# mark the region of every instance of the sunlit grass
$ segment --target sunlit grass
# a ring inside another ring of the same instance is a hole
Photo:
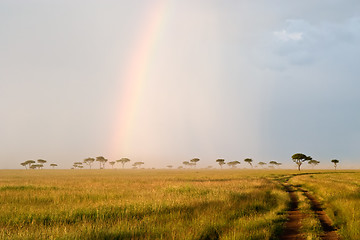
[[[358,171],[354,172],[339,171],[335,172],[325,172],[318,174],[297,176],[291,179],[292,183],[301,185],[315,194],[320,201],[322,202],[326,212],[332,220],[334,224],[339,230],[340,235],[345,239],[360,239],[360,172]]]
[[[287,206],[288,196],[279,185],[264,177],[270,173],[265,171],[219,170],[180,171],[174,170],[64,170],[44,171],[1,171],[0,184],[0,238],[5,239],[195,239],[207,239],[211,237],[225,239],[269,239],[279,232],[285,219],[284,212]]]
[[[283,227],[289,201],[289,197],[280,184],[288,179],[290,183],[301,186],[314,193],[323,205],[344,239],[360,239],[360,172],[303,171],[301,176],[295,171],[277,170],[114,170],[3,170],[0,173],[0,239],[215,239],[276,239]],[[322,232],[319,221],[310,208],[308,200],[299,192],[299,210],[306,216],[301,221],[302,226],[300,230],[307,239],[318,239]]]

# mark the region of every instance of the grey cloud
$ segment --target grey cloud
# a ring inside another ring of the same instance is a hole
[[[282,32],[277,30],[273,32],[273,42],[270,47],[272,50],[274,55],[284,58],[284,64],[291,64],[299,65],[308,64],[330,58],[336,53],[337,57],[332,59],[336,60],[343,54],[350,54],[346,49],[359,49],[358,43],[360,39],[360,20],[357,16],[340,23],[336,22],[326,22],[313,24],[303,19],[289,19],[284,24]],[[292,39],[289,37],[288,41],[283,41],[284,34],[297,34],[295,33],[301,34],[301,39]],[[342,53],[337,50],[342,48]]]

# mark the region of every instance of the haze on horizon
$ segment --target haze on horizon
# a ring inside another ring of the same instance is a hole
[[[57,163],[60,168],[70,168],[73,162],[101,155],[111,160],[128,157],[134,161],[145,161],[144,167],[164,167],[170,164],[176,166],[195,157],[200,158],[199,167],[216,166],[215,160],[222,157],[227,161],[241,160],[241,167],[247,166],[242,160],[250,156],[255,162],[277,160],[287,167],[296,167],[291,161],[291,154],[302,152],[321,162],[319,168],[331,167],[330,159],[340,159],[339,168],[359,167],[360,151],[360,95],[357,91],[360,87],[360,2],[353,0],[288,1],[284,0],[264,1],[201,0],[197,1],[156,0],[122,1],[108,0],[94,1],[1,0],[0,6],[0,108],[2,113],[0,123],[0,169],[21,168],[20,163],[26,160],[46,159],[50,163]],[[114,150],[114,137],[121,128],[116,121],[120,115],[128,119],[127,113],[119,110],[127,79],[123,78],[141,35],[149,13],[155,4],[165,5],[163,20],[147,62],[146,71],[140,97],[127,104],[134,107],[130,134]]]

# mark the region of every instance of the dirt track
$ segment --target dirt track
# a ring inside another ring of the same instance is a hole
[[[333,227],[331,219],[329,218],[323,209],[319,201],[311,194],[307,191],[301,188],[298,189],[303,192],[306,197],[310,200],[312,210],[315,212],[321,224],[324,234],[321,235],[321,238],[327,240],[336,240],[340,239],[337,233],[335,228]]]
[[[280,237],[279,235],[279,240],[295,240],[306,239],[300,233],[301,224],[301,220],[304,216],[298,209],[298,199],[296,195],[296,191],[302,191],[306,197],[310,200],[311,208],[314,212],[319,220],[321,224],[323,232],[320,237],[325,240],[339,240],[341,239],[337,233],[335,228],[333,227],[332,222],[323,209],[319,201],[311,194],[307,191],[301,188],[296,188],[290,184],[282,184],[287,192],[289,193],[290,199],[290,208],[288,211],[288,221],[286,222],[284,231]]]
[[[301,225],[300,223],[303,216],[299,210],[298,209],[298,200],[295,192],[292,186],[287,185],[283,185],[288,193],[289,193],[290,199],[290,208],[287,213],[288,215],[288,221],[286,222],[284,231],[280,237],[278,238],[281,240],[292,240],[296,239],[300,240],[305,239],[301,234],[300,236],[300,229]]]

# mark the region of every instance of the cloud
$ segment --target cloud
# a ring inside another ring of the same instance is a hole
[[[303,33],[301,32],[288,32],[288,31],[283,29],[282,31],[277,31],[273,32],[274,36],[278,39],[285,42],[290,41],[299,41],[303,39]]]
[[[336,65],[345,63],[350,64],[355,61],[360,50],[358,43],[360,40],[360,17],[352,17],[341,21],[332,22],[328,21],[320,22],[311,22],[304,19],[288,19],[280,26],[282,30],[277,30],[270,32],[273,38],[266,47],[271,51],[271,64],[270,69],[285,69],[293,65],[332,64]],[[281,67],[273,67],[273,65],[279,65],[280,63]]]

